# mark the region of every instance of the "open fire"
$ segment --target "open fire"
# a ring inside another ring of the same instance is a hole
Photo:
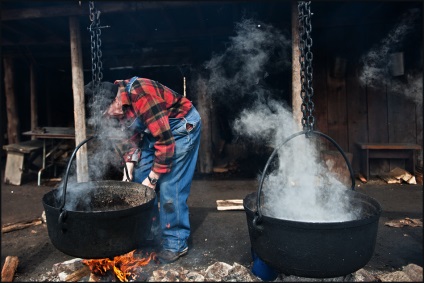
[[[124,255],[114,257],[113,259],[106,258],[102,259],[95,259],[83,260],[82,262],[89,267],[90,271],[94,274],[100,276],[104,276],[111,272],[112,272],[120,282],[128,282],[130,279],[135,280],[138,267],[145,266],[152,260],[154,260],[156,254],[153,252],[145,256],[147,257],[140,258],[134,257],[134,250]]]

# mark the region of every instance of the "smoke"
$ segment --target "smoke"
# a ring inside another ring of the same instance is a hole
[[[291,41],[282,32],[270,25],[251,19],[245,19],[235,25],[236,36],[230,38],[229,47],[221,54],[215,54],[209,61],[204,64],[205,68],[211,73],[207,83],[209,93],[213,94],[215,99],[225,99],[226,102],[236,93],[238,99],[246,97],[259,99],[263,97],[265,89],[256,88],[253,92],[251,89],[262,81],[260,80],[267,76],[266,66],[270,69],[287,67],[291,64],[289,58],[288,47],[291,47]],[[229,89],[234,91],[229,92]]]
[[[287,138],[298,132],[299,126],[293,118],[293,114],[289,106],[283,101],[272,98],[274,93],[280,91],[270,88],[261,78],[271,70],[281,70],[291,67],[291,40],[280,31],[272,26],[252,20],[244,20],[236,25],[236,35],[230,39],[230,44],[222,54],[215,54],[205,65],[206,69],[210,71],[209,79],[201,77],[197,83],[207,90],[213,101],[229,104],[248,100],[247,106],[237,115],[232,124],[234,133],[238,136],[248,137],[252,141],[262,144],[269,144],[279,148],[278,157],[272,172],[262,172],[268,174],[264,183],[264,214],[278,218],[303,221],[322,222],[345,221],[359,218],[361,207],[351,208],[346,186],[339,182],[319,159],[319,151],[313,138],[307,138],[303,135],[295,138],[283,146],[279,147]]]
[[[386,37],[382,39],[378,46],[373,47],[370,51],[361,58],[361,63],[364,64],[359,77],[361,85],[367,85],[371,87],[375,87],[378,85],[386,85],[395,93],[402,95],[415,102],[422,105],[423,96],[422,77],[422,72],[416,73],[410,73],[406,75],[406,82],[404,81],[394,80],[390,72],[390,68],[394,63],[391,54],[396,52],[402,48],[402,44],[408,35],[414,31],[415,24],[420,14],[419,9],[411,9],[401,16],[400,23],[390,30]]]
[[[93,130],[95,137],[84,144],[87,146],[89,180],[96,181],[110,179],[110,171],[117,168],[121,168],[124,163],[120,153],[116,150],[116,146],[122,153],[121,142],[128,138],[128,134],[123,129],[116,119],[106,119],[103,115],[104,109],[99,108],[99,105],[105,105],[104,96],[100,90],[87,100],[88,115],[87,122],[88,128]],[[58,190],[55,196],[57,201],[61,201],[63,194],[64,182],[67,181],[66,199],[65,208],[69,210],[83,209],[89,206],[91,200],[87,192],[89,188],[84,187],[78,182],[76,174],[76,158],[74,158],[69,171],[68,180],[64,177],[58,187]],[[67,176],[65,171],[64,176]]]

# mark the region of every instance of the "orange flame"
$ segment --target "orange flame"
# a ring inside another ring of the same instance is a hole
[[[99,259],[83,260],[82,262],[88,266],[92,273],[99,275],[105,275],[108,270],[112,270],[118,279],[122,282],[128,282],[128,279],[130,276],[135,277],[134,273],[137,267],[147,265],[155,257],[155,253],[153,251],[148,257],[140,259],[134,258],[134,254],[135,250],[123,255],[114,257],[113,260],[107,258],[103,259]]]

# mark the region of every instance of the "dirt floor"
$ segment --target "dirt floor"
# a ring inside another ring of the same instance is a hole
[[[172,265],[196,270],[205,268],[216,262],[224,262],[230,264],[238,263],[248,268],[251,268],[252,261],[246,216],[244,211],[217,211],[216,200],[235,199],[242,199],[248,194],[257,191],[258,181],[254,178],[236,178],[227,174],[214,174],[210,176],[197,176],[193,182],[189,203],[192,229],[192,233],[189,244],[189,253]],[[388,221],[409,218],[422,220],[423,212],[423,185],[393,184],[387,184],[376,177],[364,185],[361,181],[356,180],[356,190],[374,198],[381,204],[383,211],[380,220],[374,255],[364,268],[371,272],[385,272],[398,270],[411,263],[423,267],[423,228],[406,226],[400,228],[390,227],[384,224]],[[1,253],[1,263],[3,267],[6,256],[16,256],[20,259],[14,280],[19,282],[32,281],[46,281],[45,274],[51,271],[54,264],[75,258],[61,252],[51,244],[47,231],[47,224],[42,224],[2,234]],[[1,180],[1,219],[2,227],[7,224],[33,220],[41,217],[43,212],[42,196],[52,190],[58,184],[53,182],[43,182],[41,186],[37,186],[36,177],[20,186],[7,185]]]

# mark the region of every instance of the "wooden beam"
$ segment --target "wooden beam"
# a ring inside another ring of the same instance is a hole
[[[38,126],[38,109],[36,87],[36,72],[34,63],[32,62],[30,66],[30,98],[31,126],[31,130],[35,130]],[[32,139],[36,139],[36,137],[32,137]]]
[[[14,63],[13,58],[8,57],[4,57],[3,61],[4,69],[4,82],[6,102],[7,124],[7,131],[8,143],[11,144],[18,143],[20,140],[19,130],[20,124],[19,116],[17,112],[17,108],[15,95],[14,80]]]
[[[300,92],[301,94],[301,90],[300,69],[301,69],[299,60],[300,56],[299,41],[299,33],[298,29],[299,25],[298,20],[298,10],[297,1],[292,1],[292,22],[291,26],[292,30],[292,100],[293,118],[301,131],[302,127],[302,117],[301,106],[302,102]]]
[[[86,130],[84,92],[84,82],[83,69],[81,45],[80,26],[77,17],[69,17],[70,35],[70,41],[72,73],[72,83],[74,106],[75,141],[77,145],[84,141],[86,138]],[[77,152],[76,158],[77,164],[77,178],[78,182],[84,182],[88,181],[88,170],[87,147],[85,143]]]
[[[58,17],[81,16],[86,15],[88,16],[89,12],[88,2],[82,2],[80,6],[76,0],[72,5],[64,2],[64,4],[59,6],[55,6],[36,8],[10,9],[5,10],[4,7],[1,11],[1,21],[21,20],[26,19],[47,18]],[[131,12],[143,10],[160,9],[160,8],[181,7],[194,4],[192,1],[132,1],[130,2],[96,2],[96,8],[102,13]]]

